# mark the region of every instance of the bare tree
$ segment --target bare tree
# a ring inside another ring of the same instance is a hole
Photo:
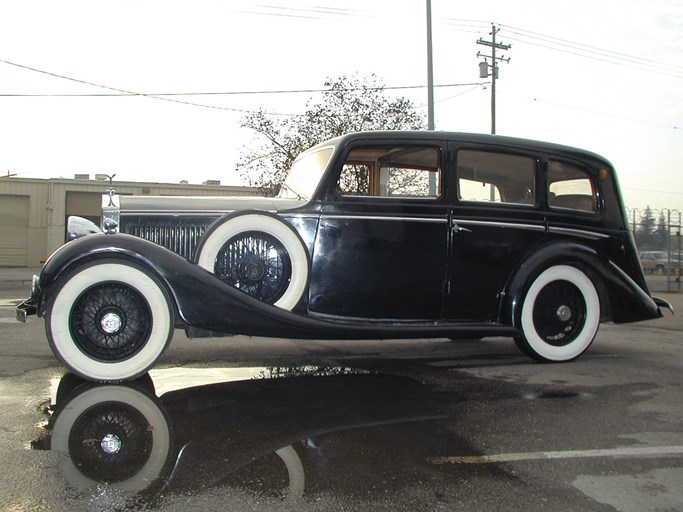
[[[296,156],[310,147],[327,139],[351,132],[371,130],[396,130],[423,129],[425,125],[424,115],[416,109],[411,101],[403,97],[387,98],[382,82],[374,75],[366,79],[342,76],[334,80],[328,79],[324,85],[326,89],[318,102],[311,99],[307,102],[305,113],[301,116],[275,117],[261,111],[247,115],[242,121],[241,126],[257,131],[259,137],[254,146],[245,148],[237,165],[242,177],[249,185],[275,190],[279,188]]]

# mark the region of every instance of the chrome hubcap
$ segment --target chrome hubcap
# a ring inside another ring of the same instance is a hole
[[[572,311],[570,307],[565,305],[563,305],[558,308],[556,313],[557,317],[560,321],[565,322],[570,320],[572,316]]]
[[[118,314],[110,312],[104,315],[101,320],[100,324],[103,331],[108,334],[113,334],[117,332],[121,329],[122,325],[122,319]]]
[[[108,454],[114,454],[119,452],[122,446],[122,442],[116,435],[112,434],[107,434],[102,440],[100,444],[103,451]]]

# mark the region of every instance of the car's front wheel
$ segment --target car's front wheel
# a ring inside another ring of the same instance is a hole
[[[517,323],[522,334],[514,339],[520,349],[532,357],[540,361],[557,362],[570,361],[581,355],[592,343],[597,333],[600,321],[600,300],[594,284],[586,274],[576,267],[565,265],[557,265],[548,268],[535,278],[527,290],[523,300]]]
[[[89,380],[114,382],[134,379],[143,374],[155,364],[170,343],[174,329],[173,313],[167,293],[157,280],[140,268],[127,263],[109,262],[100,262],[78,269],[63,280],[50,299],[46,314],[46,332],[51,347],[56,356],[74,373]]]

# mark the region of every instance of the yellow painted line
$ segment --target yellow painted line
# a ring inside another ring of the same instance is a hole
[[[474,456],[457,456],[435,457],[428,459],[432,464],[485,464],[524,461],[581,458],[612,458],[635,457],[662,458],[683,456],[683,446],[640,446],[638,447],[629,447],[606,449],[580,450],[533,452],[528,452]]]

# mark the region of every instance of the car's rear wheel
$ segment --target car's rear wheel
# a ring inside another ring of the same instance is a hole
[[[262,301],[289,310],[293,309],[300,301],[308,281],[308,255],[298,235],[290,226],[273,216],[264,214],[244,214],[229,219],[210,231],[198,249],[197,264],[211,272],[224,282]]]
[[[127,263],[102,262],[78,269],[63,280],[50,300],[46,314],[46,332],[51,347],[56,356],[74,373],[89,380],[111,382],[135,379],[153,366],[168,346],[172,337],[174,325],[172,308],[166,292],[156,279],[142,269]]]
[[[566,265],[556,265],[545,270],[531,283],[525,295],[517,322],[522,334],[514,339],[520,349],[537,360],[552,362],[570,361],[581,355],[592,343],[597,333],[600,321],[600,300],[594,284],[588,276],[578,268]]]

